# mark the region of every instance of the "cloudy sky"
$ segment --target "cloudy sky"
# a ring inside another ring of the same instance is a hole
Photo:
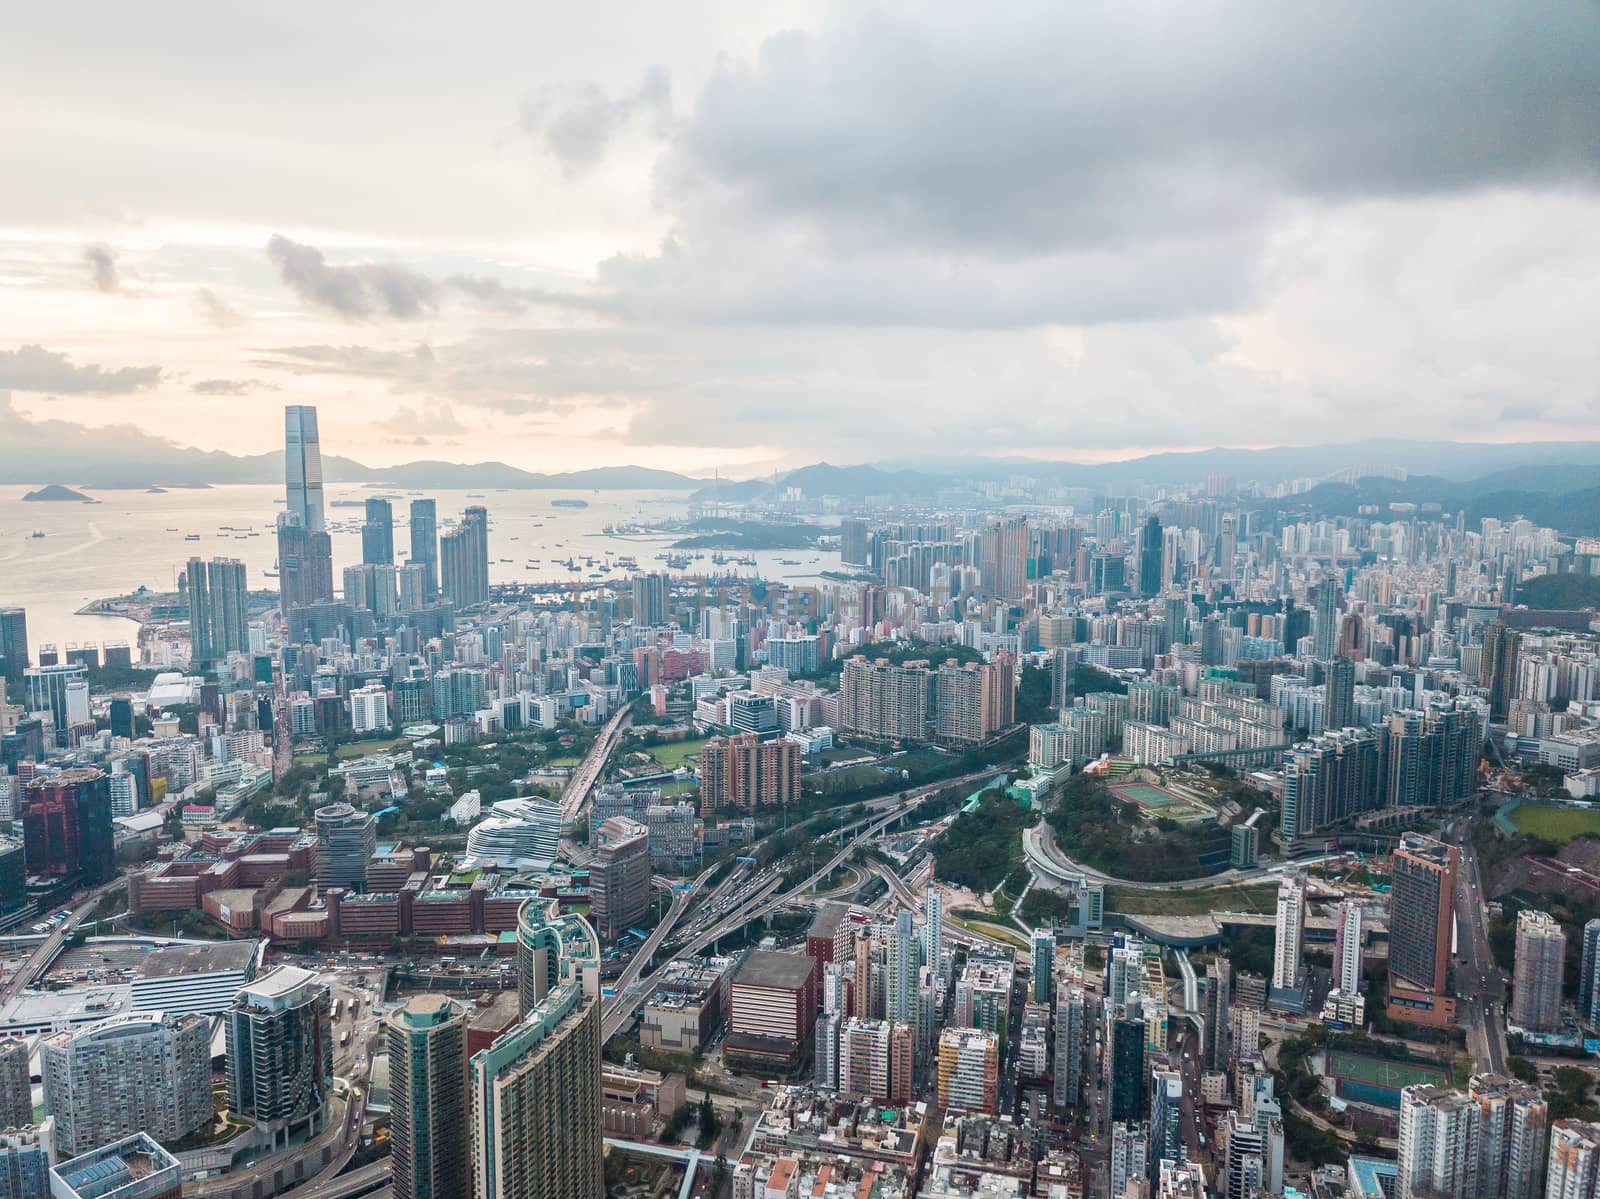
[[[1600,436],[1600,7],[1588,0],[947,3],[646,3],[147,5],[10,5],[0,28],[0,422],[56,419],[99,427],[131,421],[187,445],[249,453],[279,444],[283,402],[319,403],[326,449],[376,464],[432,457],[553,469],[628,462],[696,470],[982,453],[1103,460],[1157,449],[1415,436],[1497,441]]]

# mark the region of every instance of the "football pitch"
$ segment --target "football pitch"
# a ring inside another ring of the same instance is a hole
[[[1449,1085],[1449,1074],[1441,1067],[1425,1063],[1392,1060],[1345,1051],[1335,1050],[1328,1054],[1328,1072],[1331,1077],[1396,1091],[1406,1086],[1420,1084]]]

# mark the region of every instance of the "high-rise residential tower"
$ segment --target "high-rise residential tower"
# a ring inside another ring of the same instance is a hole
[[[1560,1029],[1562,991],[1566,938],[1558,922],[1542,911],[1524,910],[1518,914],[1516,927],[1513,990],[1510,1018],[1512,1023],[1533,1032],[1554,1032]]]
[[[272,1148],[284,1148],[294,1140],[320,1132],[327,1118],[333,1085],[333,1040],[330,993],[313,972],[290,966],[280,966],[240,990],[224,1017],[227,1040],[229,1110],[253,1120]]]
[[[286,447],[285,452],[287,513],[298,518],[300,525],[312,532],[325,532],[324,495],[317,408],[309,405],[291,405],[286,407]]]
[[[40,1041],[40,1053],[46,1111],[55,1121],[58,1150],[64,1155],[82,1154],[107,1142],[142,1131],[164,1141],[179,1140],[209,1121],[213,1115],[209,1019],[200,1015],[166,1016],[159,1012],[142,1012],[113,1017],[77,1030],[59,1033]]]
[[[561,915],[555,901],[529,900],[519,913],[517,934],[522,1022],[470,1060],[473,1190],[476,1199],[599,1199],[604,1193],[600,1085],[601,1019],[598,979],[599,943],[594,931],[579,915]]]
[[[1273,974],[1270,986],[1275,990],[1290,991],[1295,989],[1302,970],[1302,955],[1306,902],[1306,881],[1303,875],[1286,874],[1280,883],[1277,901]]]
[[[249,651],[249,623],[247,577],[244,563],[236,559],[217,558],[208,562],[196,557],[189,560],[186,573],[190,619],[191,659],[196,662],[216,662],[233,652],[243,653]]]
[[[1362,937],[1363,933],[1364,903],[1360,898],[1347,898],[1338,905],[1335,918],[1335,942],[1333,962],[1334,988],[1346,996],[1359,994],[1363,969]]]
[[[387,1037],[390,1070],[392,1161],[395,1199],[452,1199],[469,1193],[471,1156],[461,1124],[467,1105],[466,1009],[456,1001],[441,995],[413,996],[390,1016]]]

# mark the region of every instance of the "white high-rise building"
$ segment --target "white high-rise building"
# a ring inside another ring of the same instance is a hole
[[[944,900],[943,889],[930,878],[927,884],[924,901],[925,926],[924,931],[924,951],[925,963],[940,980],[944,978],[942,965],[943,947],[943,934],[942,927]]]
[[[1537,1032],[1553,1032],[1560,1028],[1562,991],[1566,938],[1558,922],[1542,911],[1524,910],[1518,914],[1516,929],[1513,998],[1510,1014],[1511,1022],[1522,1028]]]
[[[1359,994],[1363,970],[1362,936],[1363,932],[1364,902],[1356,897],[1342,901],[1338,906],[1335,921],[1334,987],[1347,997]]]
[[[372,684],[350,692],[349,700],[353,732],[360,734],[388,730],[392,722],[390,718],[387,691],[381,684]]]
[[[1131,1179],[1147,1177],[1151,1134],[1147,1124],[1128,1124],[1117,1121],[1112,1128],[1109,1168],[1111,1184],[1110,1194],[1114,1197],[1121,1196],[1127,1183]]]
[[[1430,1086],[1412,1086],[1402,1089],[1399,1119],[1396,1199],[1451,1196],[1463,1199],[1540,1199],[1547,1106],[1537,1087],[1496,1075],[1475,1075],[1465,1092]]]
[[[1287,873],[1281,881],[1277,901],[1273,974],[1271,980],[1271,988],[1279,990],[1294,990],[1300,974],[1306,899],[1306,879],[1302,876]]]
[[[1600,1199],[1600,1124],[1568,1119],[1555,1122],[1551,1131],[1545,1199]]]

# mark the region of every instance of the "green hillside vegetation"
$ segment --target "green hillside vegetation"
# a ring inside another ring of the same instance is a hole
[[[1589,608],[1600,608],[1600,577],[1575,574],[1561,574],[1536,577],[1518,585],[1516,597],[1517,601],[1533,609],[1566,610]]]
[[[1021,860],[1021,833],[1036,821],[1036,813],[1021,807],[1000,790],[987,792],[974,811],[959,816],[931,845],[938,878],[980,893],[994,889]]]
[[[1202,863],[1200,854],[1213,850],[1226,834],[1214,828],[1191,829],[1160,821],[1153,825],[1142,818],[1134,806],[1117,800],[1100,780],[1082,774],[1070,777],[1060,789],[1048,819],[1060,847],[1068,857],[1115,877],[1146,882],[1169,882],[1203,877],[1216,871]]]

